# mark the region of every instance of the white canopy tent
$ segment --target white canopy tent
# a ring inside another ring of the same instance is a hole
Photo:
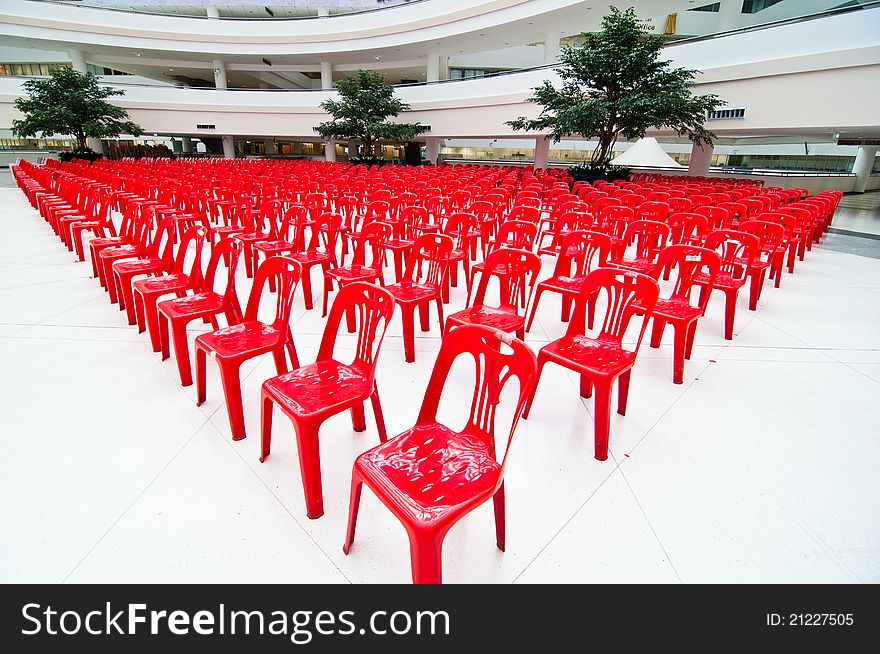
[[[654,137],[646,137],[638,140],[625,152],[611,161],[611,165],[633,167],[685,168],[667,154]]]

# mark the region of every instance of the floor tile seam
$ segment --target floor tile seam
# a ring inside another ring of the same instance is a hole
[[[134,498],[81,558],[61,581],[63,585],[76,571],[82,564],[96,549],[119,523],[150,489],[154,484],[192,441],[201,430],[210,422],[207,418],[202,422],[168,460],[157,473]]]
[[[577,516],[580,512],[598,492],[620,467],[620,465],[612,455],[612,460],[616,463],[600,483],[574,511],[565,521],[560,527],[539,550],[525,565],[519,573],[512,579],[511,583],[516,583],[519,579],[537,560]]]
[[[313,536],[304,525],[291,510],[257,472],[255,468],[251,466],[238,449],[234,446],[230,439],[219,430],[216,425],[209,421],[210,426],[212,427],[217,437],[221,439],[238,458],[242,465],[250,471],[250,472],[289,516],[305,535],[321,553],[349,584],[353,583],[346,573],[342,570],[325,549]]]

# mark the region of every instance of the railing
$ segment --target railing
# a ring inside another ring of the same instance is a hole
[[[316,20],[325,20],[337,17],[346,16],[384,11],[426,2],[430,0],[403,0],[395,4],[383,6],[359,8],[353,8],[347,12],[325,16],[306,16],[275,18],[270,16],[244,17],[228,16],[215,18],[211,18],[206,15],[173,15],[158,10],[150,11],[147,7],[136,9],[132,6],[128,8],[120,7],[111,7],[77,4],[60,0],[28,0],[45,4],[51,4],[84,9],[121,12],[128,14],[132,13],[175,18],[182,18],[208,20],[289,21]],[[206,6],[211,2],[204,2]]]

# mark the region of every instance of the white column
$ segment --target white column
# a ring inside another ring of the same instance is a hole
[[[193,153],[193,145],[191,137],[181,137],[182,151],[184,153]]]
[[[718,15],[718,21],[716,27],[716,31],[722,31],[734,29],[741,26],[742,22],[742,12],[743,0],[722,0]]]
[[[228,89],[226,70],[224,62],[219,60],[214,60],[212,61],[215,84],[215,88],[220,89]]]
[[[229,159],[235,159],[234,141],[233,137],[229,135],[225,135],[221,137],[223,146],[224,158]]]
[[[336,153],[336,142],[333,140],[329,140],[324,143],[324,147],[325,161],[330,162],[337,162]]]
[[[323,18],[329,17],[330,15],[329,8],[324,7],[320,7],[317,9],[318,17]]]
[[[437,137],[426,137],[426,156],[429,162],[434,165],[438,164],[438,161],[440,153],[441,139]]]
[[[440,80],[440,55],[435,53],[429,53],[427,57],[427,66],[426,77],[428,82],[435,82]]]
[[[321,81],[321,88],[324,90],[328,90],[333,89],[332,64],[327,61],[323,61],[320,63]]]
[[[551,32],[546,34],[544,45],[544,64],[547,65],[556,63],[560,52],[560,40],[561,36],[559,32]]]
[[[440,59],[439,72],[439,76],[440,80],[449,80],[449,56],[441,56]]]
[[[694,176],[708,176],[714,150],[714,146],[696,143],[692,145],[690,164],[689,162],[688,174]]]
[[[264,139],[265,154],[270,156],[276,154],[275,149],[275,138],[268,137]]]
[[[212,19],[219,19],[220,17],[219,10],[216,6],[212,5],[208,5],[206,8],[206,14],[207,18]]]
[[[549,159],[550,139],[543,136],[535,138],[535,149],[534,168],[536,169],[548,167]]]
[[[857,153],[853,168],[853,173],[857,176],[852,190],[857,193],[864,193],[873,168],[878,150],[878,147],[872,147],[860,146]]]
[[[70,50],[68,54],[71,60],[73,69],[78,72],[83,73],[87,72],[85,56],[82,50]]]

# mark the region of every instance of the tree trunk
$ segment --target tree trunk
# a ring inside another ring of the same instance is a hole
[[[85,151],[87,148],[87,143],[85,134],[81,131],[76,132],[77,144],[77,151]]]

